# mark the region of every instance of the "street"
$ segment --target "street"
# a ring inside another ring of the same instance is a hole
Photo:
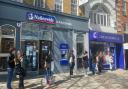
[[[108,71],[104,73],[103,73],[100,75],[91,75],[87,77],[83,76],[83,74],[78,73],[73,76],[72,78],[69,78],[67,73],[63,74],[58,74],[54,76],[56,76],[55,81],[55,83],[51,85],[52,86],[48,89],[128,89],[127,86],[128,88],[128,72],[124,70],[118,70],[114,71]],[[43,87],[41,85],[41,81],[42,77],[41,76],[37,76],[37,77],[29,79],[26,79],[25,82],[25,89],[43,89]],[[6,89],[6,84],[5,82],[1,82],[0,85],[0,89]],[[14,89],[18,89],[18,81],[14,81],[13,83],[13,87]]]

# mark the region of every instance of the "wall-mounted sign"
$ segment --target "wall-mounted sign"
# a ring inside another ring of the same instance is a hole
[[[56,24],[56,20],[55,16],[46,15],[44,14],[40,14],[29,12],[27,14],[27,19],[31,21],[38,22],[42,22],[50,24]]]
[[[94,41],[98,41],[111,42],[119,43],[123,43],[123,39],[122,35],[115,34],[107,33],[99,32],[91,31],[90,34],[90,40]]]
[[[61,50],[65,50],[69,49],[69,45],[64,43],[62,43],[61,45],[60,43],[60,48]]]

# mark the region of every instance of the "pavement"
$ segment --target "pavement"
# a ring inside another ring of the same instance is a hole
[[[83,73],[78,72],[71,78],[69,78],[69,74],[68,73],[56,74],[55,77],[55,83],[52,84],[49,89],[128,89],[128,71],[119,69],[120,70],[112,71],[107,71],[103,73],[100,75],[97,74],[95,75],[84,76]],[[25,79],[25,89],[44,89],[44,88],[41,84],[42,76],[37,76],[27,79]],[[17,79],[15,80],[14,80],[12,84],[14,89],[18,89],[18,83]],[[0,89],[6,89],[6,82],[4,81],[2,82],[0,82]]]

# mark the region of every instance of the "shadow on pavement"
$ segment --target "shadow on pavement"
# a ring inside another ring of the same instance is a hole
[[[76,75],[72,76],[71,78],[69,77],[66,78],[68,79],[60,80],[56,81],[55,84],[54,84],[49,88],[56,89],[57,87],[57,86],[68,81],[69,80],[76,78],[80,78],[78,80],[73,83],[73,84],[69,86],[70,87],[66,89],[69,89],[71,87],[83,77],[83,75]]]

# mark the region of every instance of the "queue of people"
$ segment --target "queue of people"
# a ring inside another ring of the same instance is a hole
[[[24,86],[24,78],[26,75],[26,71],[23,54],[22,50],[15,51],[17,50],[15,48],[11,48],[10,50],[10,54],[8,60],[8,70],[7,68],[8,73],[7,84],[7,89],[13,89],[11,85],[12,79],[13,79],[14,69],[16,75],[19,80],[19,89],[25,89]],[[110,53],[108,51],[105,56],[102,51],[98,51],[95,57],[92,58],[92,73],[95,74],[97,69],[99,75],[100,74],[102,73],[104,60],[105,59],[109,60],[110,68],[111,69],[112,69],[113,61],[112,61],[113,59]],[[45,59],[45,65],[44,63],[45,73],[46,84],[49,88],[50,84],[50,80],[52,75],[51,66],[52,59],[50,55],[50,52],[49,52]],[[82,62],[83,68],[85,72],[85,76],[89,75],[88,74],[89,68],[89,61],[88,52],[86,51],[84,51],[81,57],[82,58]],[[73,75],[73,74],[75,63],[75,58],[74,51],[72,50],[69,51],[69,56],[68,58],[69,62],[69,66],[70,70],[69,73],[71,78]],[[46,60],[49,59],[51,60]],[[49,57],[51,58],[48,58]]]
[[[11,85],[13,77],[14,71],[15,70],[16,75],[19,79],[19,89],[25,89],[24,86],[24,82],[25,72],[24,63],[23,54],[21,50],[16,51],[16,49],[14,48],[10,48],[9,52],[10,51],[9,57],[7,61],[9,62],[7,62],[8,64],[8,68],[7,69],[8,73],[7,80],[7,89],[13,89]]]

